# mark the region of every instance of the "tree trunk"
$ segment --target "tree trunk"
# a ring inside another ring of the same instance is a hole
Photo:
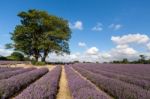
[[[48,50],[44,50],[44,54],[42,58],[42,62],[46,62],[46,58],[48,54]]]
[[[38,62],[38,56],[35,56],[35,61]]]
[[[42,62],[46,62],[46,56],[43,56],[42,58]]]
[[[38,62],[39,56],[39,51],[35,49],[34,48],[34,53],[35,61]]]

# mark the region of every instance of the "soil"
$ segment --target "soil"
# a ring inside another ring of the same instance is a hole
[[[65,71],[64,66],[62,66],[61,79],[60,77],[59,87],[60,87],[58,92],[57,97],[56,99],[73,99],[69,90],[68,85],[68,84]]]

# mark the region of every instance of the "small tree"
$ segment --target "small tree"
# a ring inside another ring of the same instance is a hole
[[[146,61],[146,56],[142,55],[140,55],[139,63],[145,63]]]
[[[122,63],[126,64],[129,63],[128,59],[126,58],[125,57],[122,61]]]
[[[13,52],[9,57],[8,55],[8,59],[18,61],[23,61],[24,59],[24,55],[22,53],[18,52]]]
[[[3,56],[0,55],[0,60],[7,60],[7,58]]]

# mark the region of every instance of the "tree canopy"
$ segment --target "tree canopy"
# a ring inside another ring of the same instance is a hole
[[[26,11],[28,12],[21,12],[17,15],[21,18],[21,24],[20,24],[16,26],[14,31],[11,33],[12,37],[10,38],[14,41],[13,42],[11,45],[13,45],[14,49],[20,51],[29,56],[33,56],[37,62],[38,60],[38,58],[41,57],[42,61],[46,62],[45,61],[45,60],[48,55],[48,53],[53,52],[57,53],[58,54],[66,53],[68,54],[70,53],[69,46],[69,40],[71,37],[71,31],[68,24],[68,21],[63,19],[63,18],[52,15],[50,15],[46,12],[33,9],[31,10]],[[7,44],[8,48],[10,48],[10,45],[11,44]]]
[[[25,59],[23,54],[19,52],[14,52],[9,56],[6,58],[9,60],[21,61],[25,61],[23,60]]]

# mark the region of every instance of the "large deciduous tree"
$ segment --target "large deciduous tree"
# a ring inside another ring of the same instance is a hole
[[[30,11],[18,13],[20,14],[17,15],[21,18],[21,24],[17,25],[14,30],[12,34],[11,32],[12,37],[11,38],[13,41],[13,45],[15,49],[24,53],[29,56],[33,56],[37,62],[40,56],[42,60],[44,63],[45,61],[45,60],[48,55],[48,53],[53,52],[57,53],[58,54],[66,53],[68,54],[70,53],[69,46],[69,40],[71,37],[71,31],[68,24],[68,21],[61,18],[53,15],[49,15],[48,13],[44,11],[34,10],[28,10]]]

